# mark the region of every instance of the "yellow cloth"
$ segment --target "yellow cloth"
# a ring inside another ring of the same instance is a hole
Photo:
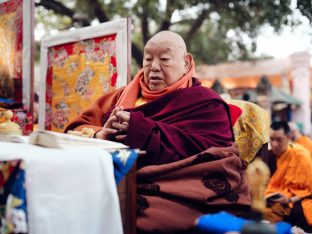
[[[141,106],[142,105],[148,102],[147,100],[142,97],[138,97],[135,103],[135,107]]]
[[[267,111],[257,105],[253,103],[240,100],[227,100],[227,104],[228,103],[235,105],[242,109],[242,113],[241,115],[233,127],[235,138],[235,142],[239,146],[241,158],[248,163],[252,161],[263,144],[268,143],[269,139],[270,123],[270,119]]]
[[[290,145],[285,152],[281,155],[277,157],[277,168],[270,180],[265,193],[267,195],[277,192],[281,193],[289,198],[296,196],[302,198],[308,196],[312,194],[312,180],[311,176],[312,170],[312,162],[309,153],[306,149],[301,146],[294,145]],[[312,199],[306,199],[302,201],[303,211],[306,219],[310,226],[312,223]]]
[[[51,70],[53,79],[52,86],[47,85],[47,89],[53,96],[51,106],[47,105],[47,112],[46,121],[51,123],[51,129],[54,131],[63,132],[67,124],[69,123],[80,113],[94,101],[101,96],[116,90],[116,84],[112,81],[117,71],[116,65],[110,62],[116,58],[112,50],[110,53],[107,48],[116,48],[116,34],[94,39],[89,39],[85,41],[79,41],[65,45],[53,47],[49,51],[49,56],[56,55],[49,63]],[[118,79],[122,78],[118,76]]]
[[[305,136],[302,136],[298,138],[296,142],[297,143],[303,146],[309,150],[311,155],[312,153],[312,141],[309,137]]]

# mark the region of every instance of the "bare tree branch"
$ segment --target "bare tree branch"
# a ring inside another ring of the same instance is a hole
[[[91,6],[93,7],[95,15],[101,23],[109,21],[110,19],[107,15],[103,8],[98,0],[89,0]]]
[[[142,67],[143,55],[142,51],[139,48],[133,41],[132,43],[132,56],[140,67]]]
[[[40,0],[40,1],[35,3],[35,6],[42,6],[47,9],[49,10],[53,10],[56,14],[65,15],[73,19],[73,17],[75,13],[73,10],[67,7],[62,3],[54,0]]]
[[[194,35],[199,29],[211,11],[213,11],[214,10],[210,7],[209,9],[204,8],[201,13],[195,21],[194,21],[185,37],[185,41],[187,46],[189,45],[191,40]]]
[[[175,9],[173,3],[174,5],[174,1],[167,0],[166,3],[166,8],[165,17],[163,21],[157,31],[158,32],[165,30],[168,30],[172,23],[171,22],[172,15]]]
[[[141,24],[143,36],[143,41],[145,45],[148,40],[150,35],[149,31],[148,22],[148,10],[143,10]],[[148,5],[148,0],[145,2],[145,6]]]
[[[297,3],[297,7],[301,12],[304,15],[308,18],[311,24],[312,24],[312,2],[307,0],[298,0]]]
[[[37,3],[35,3],[35,6],[42,6],[47,9],[49,10],[53,10],[56,14],[65,15],[71,18],[74,24],[76,22],[78,23],[80,27],[89,26],[90,24],[90,22],[88,18],[86,17],[82,17],[74,11],[71,9],[67,7],[62,3],[58,1],[52,0],[41,0]]]
[[[156,31],[158,32],[166,30],[170,29],[169,28],[172,24],[170,20],[166,19],[162,22],[162,23],[158,30]]]

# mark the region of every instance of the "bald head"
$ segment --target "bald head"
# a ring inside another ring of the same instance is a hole
[[[159,45],[164,43],[170,46],[174,47],[180,51],[178,52],[186,53],[186,46],[184,40],[179,34],[169,31],[161,31],[153,36],[146,44],[146,47],[153,46],[159,46]]]

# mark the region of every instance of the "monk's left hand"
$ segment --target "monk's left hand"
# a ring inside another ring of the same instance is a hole
[[[122,110],[118,110],[115,115],[119,121],[112,124],[113,128],[117,130],[117,135],[114,137],[118,140],[123,140],[126,138],[129,126],[130,116],[130,112]]]

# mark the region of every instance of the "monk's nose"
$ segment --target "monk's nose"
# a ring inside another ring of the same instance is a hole
[[[272,148],[276,148],[278,145],[278,143],[274,141],[269,142],[271,143]]]
[[[154,71],[159,71],[160,69],[160,64],[158,59],[153,59],[151,66],[151,70]]]

